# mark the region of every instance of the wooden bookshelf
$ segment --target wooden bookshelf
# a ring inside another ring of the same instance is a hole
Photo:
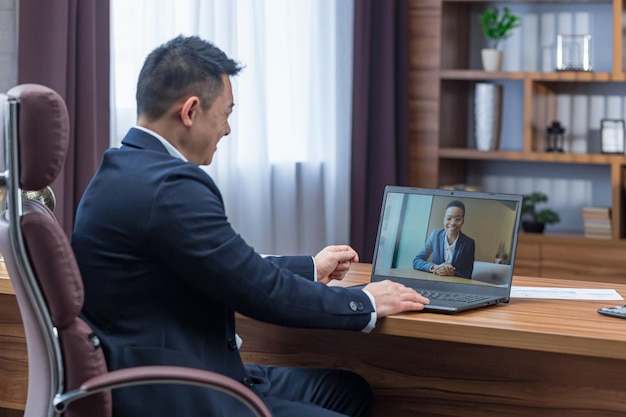
[[[624,217],[626,210],[626,159],[624,155],[605,154],[598,152],[579,153],[569,152],[561,153],[545,152],[545,128],[556,116],[558,109],[557,95],[572,92],[589,95],[615,94],[626,99],[626,88],[622,85],[626,78],[623,49],[625,32],[622,16],[625,9],[625,0],[540,1],[534,0],[489,2],[477,0],[409,0],[409,91],[410,182],[413,186],[437,188],[447,184],[467,184],[469,178],[476,174],[472,169],[476,164],[507,163],[524,163],[530,166],[553,165],[557,171],[562,167],[572,167],[582,173],[597,165],[608,172],[605,187],[610,195],[612,232],[610,240],[586,239],[583,232],[556,236],[547,235],[521,236],[515,273],[565,278],[584,277],[589,267],[596,268],[602,278],[616,282],[626,282],[626,236],[626,223]],[[588,8],[591,16],[598,11],[608,17],[608,26],[596,28],[611,39],[612,47],[598,52],[606,53],[611,62],[593,72],[568,71],[513,71],[484,72],[476,62],[477,47],[472,42],[472,20],[478,11],[492,4],[543,10],[553,7],[558,11],[566,7]],[[519,129],[515,133],[520,139],[515,150],[479,151],[467,144],[471,128],[471,100],[475,83],[485,81],[503,82],[506,90],[512,85],[519,93]]]

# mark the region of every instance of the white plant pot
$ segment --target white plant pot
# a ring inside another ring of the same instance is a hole
[[[490,83],[476,83],[475,87],[474,108],[474,115],[476,148],[481,151],[495,151],[499,148],[501,128],[501,113],[503,89],[502,85]]]
[[[503,51],[496,49],[490,49],[486,48],[481,50],[481,54],[483,69],[486,71],[500,71],[502,67],[503,59]]]

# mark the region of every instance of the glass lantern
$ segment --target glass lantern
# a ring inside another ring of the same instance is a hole
[[[559,121],[553,121],[551,125],[547,127],[546,132],[546,152],[564,152],[563,148],[565,128],[561,125]]]

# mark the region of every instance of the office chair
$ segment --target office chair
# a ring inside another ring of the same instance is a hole
[[[3,255],[16,296],[25,331],[29,365],[29,381],[25,417],[49,417],[63,415],[69,417],[111,417],[111,390],[134,385],[162,383],[209,387],[229,395],[241,401],[258,417],[272,417],[261,399],[244,385],[226,376],[203,370],[169,366],[148,366],[109,371],[97,338],[86,322],[79,317],[84,297],[82,279],[69,240],[49,209],[39,201],[23,198],[22,190],[40,190],[50,185],[63,167],[69,140],[69,118],[64,101],[57,93],[47,87],[35,84],[24,84],[13,88],[6,95],[0,95],[0,113],[4,110],[4,141],[4,172],[0,173],[0,185],[6,186],[4,209],[0,214],[0,251]]]

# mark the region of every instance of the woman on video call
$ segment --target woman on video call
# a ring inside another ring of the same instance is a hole
[[[414,269],[445,276],[454,276],[471,279],[475,256],[475,243],[473,239],[461,232],[465,215],[465,205],[456,199],[447,204],[443,219],[443,228],[435,229],[426,242],[423,248],[412,261]],[[432,262],[428,260],[432,253]]]

